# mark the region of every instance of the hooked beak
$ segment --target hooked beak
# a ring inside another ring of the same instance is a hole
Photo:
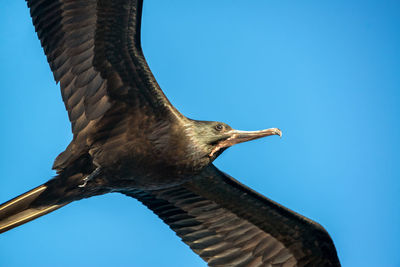
[[[229,137],[219,143],[218,144],[213,150],[210,155],[211,158],[217,151],[218,151],[222,148],[224,148],[232,146],[236,144],[244,142],[249,141],[268,136],[274,135],[278,135],[282,138],[282,133],[280,129],[276,128],[271,128],[269,129],[262,130],[256,131],[248,131],[232,130],[226,133]]]

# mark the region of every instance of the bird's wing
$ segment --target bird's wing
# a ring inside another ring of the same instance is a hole
[[[188,183],[163,190],[153,191],[132,191],[123,193],[136,198],[158,215],[191,249],[201,257],[211,266],[282,266],[286,267],[295,266],[340,266],[335,247],[330,237],[322,226],[272,201],[243,185],[231,177],[212,166],[210,166],[196,179]]]
[[[26,0],[28,4],[35,29],[40,40],[56,82],[60,83],[62,98],[65,104],[72,126],[75,143],[86,142],[86,138],[93,130],[93,126],[114,106],[132,105],[145,106],[150,112],[175,116],[177,112],[164,95],[152,74],[146,62],[141,49],[140,36],[142,0]]]

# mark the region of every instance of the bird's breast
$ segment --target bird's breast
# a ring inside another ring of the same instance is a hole
[[[129,123],[121,121],[120,125],[116,125],[113,130],[107,135],[93,143],[90,152],[93,158],[94,162],[102,168],[107,180],[115,187],[128,187],[140,189],[157,189],[170,187],[179,184],[183,183],[198,173],[202,168],[208,164],[207,159],[203,162],[194,159],[192,153],[188,150],[189,144],[184,135],[180,134],[179,128],[168,122],[145,123],[131,122]]]

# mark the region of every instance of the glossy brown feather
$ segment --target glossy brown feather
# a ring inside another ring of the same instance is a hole
[[[155,191],[142,191],[136,190],[123,192],[128,195],[136,198],[152,210],[180,236],[183,242],[187,244],[211,266],[325,266],[340,266],[333,242],[323,227],[307,218],[296,213],[270,200],[241,184],[231,177],[223,173],[211,165],[192,181],[168,189]]]
[[[33,22],[53,73],[56,81],[60,83],[61,93],[71,122],[74,139],[68,148],[57,159],[54,164],[54,168],[59,170],[63,169],[83,154],[88,153],[88,143],[93,139],[91,135],[98,131],[102,131],[98,123],[101,119],[107,120],[107,112],[114,106],[129,104],[125,105],[126,109],[120,111],[118,119],[112,111],[112,120],[122,120],[127,113],[129,109],[146,107],[148,113],[155,117],[163,116],[163,119],[180,115],[164,95],[153,76],[144,58],[140,43],[140,28],[142,1],[57,0],[53,1],[43,0],[27,0]]]

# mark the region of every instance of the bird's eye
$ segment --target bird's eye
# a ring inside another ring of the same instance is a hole
[[[221,124],[217,124],[216,126],[215,124],[215,129],[218,131],[222,131],[224,128],[225,127]]]

